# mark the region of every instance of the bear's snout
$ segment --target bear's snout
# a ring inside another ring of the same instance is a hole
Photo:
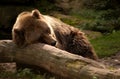
[[[54,41],[50,43],[52,44],[50,45],[55,46],[57,41]]]

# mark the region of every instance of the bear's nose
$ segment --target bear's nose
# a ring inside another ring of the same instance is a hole
[[[56,44],[56,41],[54,41],[50,44],[53,46],[57,45]]]

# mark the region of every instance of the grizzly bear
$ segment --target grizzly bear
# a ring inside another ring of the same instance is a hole
[[[38,10],[32,10],[32,12],[23,12],[19,14],[15,23],[13,27],[12,32],[13,41],[19,46],[25,46],[30,44],[39,42],[51,45],[63,50],[65,50],[69,52],[74,54],[81,55],[81,56],[96,60],[98,58],[92,46],[88,40],[85,36],[83,32],[80,31],[80,30],[69,25],[64,23],[58,19],[55,18],[50,16],[41,14]]]

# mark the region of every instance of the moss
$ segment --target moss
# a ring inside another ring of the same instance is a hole
[[[74,68],[79,69],[85,66],[87,64],[85,62],[74,60],[76,61],[68,61],[66,64],[67,68],[71,68],[76,69]]]

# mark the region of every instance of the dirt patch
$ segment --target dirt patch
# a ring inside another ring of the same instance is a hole
[[[0,73],[6,72],[15,73],[16,71],[16,63],[0,63]]]
[[[99,60],[109,68],[112,69],[119,69],[120,71],[120,50],[119,52],[114,55],[113,55],[109,57],[106,57]]]

